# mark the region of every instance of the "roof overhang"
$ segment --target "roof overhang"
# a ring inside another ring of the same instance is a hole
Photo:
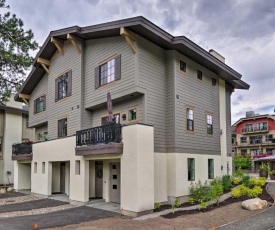
[[[139,17],[130,18],[86,27],[75,26],[50,32],[50,33],[35,58],[33,65],[34,67],[28,76],[19,93],[30,94],[46,72],[37,61],[38,58],[42,58],[48,60],[53,56],[57,49],[55,45],[51,41],[51,37],[55,37],[61,40],[67,40],[67,34],[71,34],[84,40],[120,36],[120,28],[126,28],[154,43],[167,50],[176,50],[191,59],[208,69],[220,76],[220,78],[224,80],[234,88],[241,89],[249,89],[249,85],[239,79],[241,79],[241,75],[224,63],[213,56],[208,52],[190,40],[183,36],[175,37],[171,35],[162,29],[140,15]],[[19,101],[23,100],[18,97],[19,94],[16,94],[15,100]]]
[[[1,104],[0,105],[0,110],[4,110],[4,111],[17,113],[26,114],[28,115],[29,113],[29,111],[24,109],[17,108],[8,106]]]
[[[245,121],[254,120],[265,118],[266,118],[270,119],[275,120],[275,117],[268,114],[264,114],[266,115],[261,115],[257,116],[247,117],[239,119],[238,121],[233,124],[233,126],[236,126],[241,123]]]

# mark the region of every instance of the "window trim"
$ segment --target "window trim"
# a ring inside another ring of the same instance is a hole
[[[211,113],[206,112],[206,133],[207,135],[212,136],[214,135],[214,131],[213,118],[213,114]],[[212,120],[212,125],[211,123],[212,127],[212,133],[208,133],[208,124],[209,126],[208,121],[208,116],[211,116]]]
[[[201,82],[203,81],[203,72],[201,70],[197,69],[197,80]],[[201,75],[201,79],[198,78],[198,74],[200,71]]]
[[[69,119],[68,116],[64,116],[64,117],[57,118],[57,136],[58,140],[59,138],[63,138],[68,137],[69,123],[68,124]],[[67,135],[62,137],[60,137],[58,136],[59,134],[59,121],[64,119],[67,119]]]
[[[134,107],[129,107],[127,110],[127,120],[129,123],[132,122],[138,122],[138,117],[139,119],[138,114],[138,106],[132,106]],[[136,119],[134,120],[129,120],[129,111],[133,109],[136,109]]]
[[[46,111],[46,95],[45,93],[40,95],[34,99],[34,112],[33,110],[34,115],[39,114],[45,111]],[[43,107],[42,111],[37,112],[37,100],[41,98],[42,96],[43,98]]]
[[[194,110],[194,108],[189,106],[186,106],[185,112],[186,120],[185,119],[186,130],[185,128],[186,132],[189,132],[194,133],[195,131],[195,118],[194,113],[195,115]],[[193,125],[192,128],[194,129],[190,130],[188,128],[188,124],[187,111],[188,109],[193,111]]]
[[[179,71],[184,74],[187,74],[187,63],[181,59],[179,61]],[[181,62],[185,63],[185,71],[181,70]]]
[[[196,171],[195,168],[196,168],[195,165],[195,158],[187,158],[187,180],[190,181],[195,181],[195,174],[196,176],[195,171]],[[189,177],[189,171],[191,171],[192,170],[191,163],[190,164],[190,169],[189,166],[189,161],[190,159],[192,163],[193,161],[194,166],[193,169],[193,178],[192,180],[192,175],[190,175],[190,180]]]

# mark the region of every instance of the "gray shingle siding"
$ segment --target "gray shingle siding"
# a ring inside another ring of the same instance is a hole
[[[212,77],[216,77],[218,79],[216,75],[188,58],[180,54],[177,54],[176,63],[176,94],[179,95],[179,99],[176,99],[176,141],[175,152],[195,153],[202,154],[207,154],[220,155],[220,139],[219,132],[220,128],[219,113],[219,90],[218,83],[216,86],[212,86]],[[190,132],[186,131],[186,110],[187,106],[193,108],[194,114],[194,132]],[[206,114],[210,113],[213,117],[213,135],[207,135],[207,129]],[[179,60],[185,61],[187,68],[187,73],[183,74],[179,68]],[[197,69],[203,72],[203,80],[201,81],[197,79]]]
[[[227,147],[227,156],[231,156],[232,152],[232,146],[231,137],[232,139],[231,132],[231,95],[232,93],[229,85],[227,83],[226,85],[226,129]]]

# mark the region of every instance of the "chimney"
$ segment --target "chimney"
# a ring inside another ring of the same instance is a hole
[[[246,114],[246,118],[255,116],[255,112],[253,111],[247,111]]]
[[[225,63],[225,58],[215,51],[216,50],[211,49],[210,48],[209,53],[216,58],[224,63]]]

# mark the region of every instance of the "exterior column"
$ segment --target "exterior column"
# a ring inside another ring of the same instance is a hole
[[[122,128],[123,146],[123,153],[121,159],[121,210],[122,214],[132,216],[137,216],[152,212],[154,205],[154,128],[150,126],[137,124],[127,126]]]

